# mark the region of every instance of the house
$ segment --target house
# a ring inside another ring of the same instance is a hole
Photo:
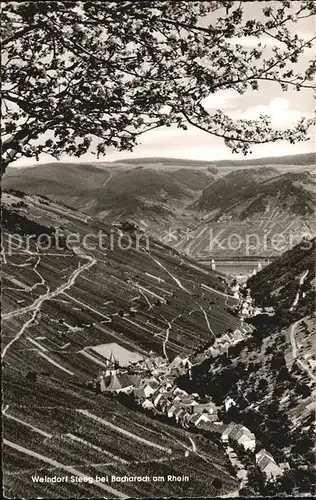
[[[230,346],[230,342],[223,342],[221,346],[220,345],[220,350],[222,354],[224,352],[227,351]]]
[[[192,409],[193,413],[200,413],[217,414],[217,409],[215,404],[211,402],[207,402],[209,403],[199,403],[192,406]]]
[[[162,396],[159,400],[157,408],[162,412],[165,412],[168,407],[169,407],[171,402],[169,398],[168,398],[166,394],[162,394]]]
[[[290,466],[288,462],[283,462],[279,464],[279,465],[283,472],[285,470],[290,470]]]
[[[209,425],[212,424],[213,424],[218,421],[218,417],[217,413],[211,414],[205,414],[205,413],[201,415],[206,415],[207,419],[203,420],[203,425],[200,425],[201,429],[202,427],[205,428],[205,427],[209,428]]]
[[[229,342],[230,339],[228,333],[225,333],[221,338],[220,340],[223,342]]]
[[[134,386],[133,391],[134,398],[138,400],[145,399],[145,395],[144,391],[142,387],[138,388],[135,388]]]
[[[147,398],[148,398],[157,391],[159,386],[159,383],[155,378],[144,381],[142,388],[144,392],[144,397]]]
[[[183,418],[186,413],[185,409],[180,407],[178,407],[174,413],[174,417],[177,423],[179,423]]]
[[[229,339],[229,342],[232,342],[234,338],[234,332],[232,331],[230,332],[228,332],[227,335]]]
[[[184,390],[183,390],[178,387],[177,387],[172,391],[175,396],[177,395],[182,396],[188,396],[188,393]]]
[[[170,418],[174,417],[176,412],[179,408],[179,406],[175,404],[171,404],[169,408],[167,410],[167,414],[168,418]]]
[[[246,487],[248,483],[248,471],[244,469],[239,469],[237,472],[237,476],[240,481],[240,485],[239,488],[241,489]]]
[[[183,427],[189,427],[190,422],[190,418],[193,416],[189,413],[187,412],[183,415],[182,422]]]
[[[256,443],[255,435],[249,431],[246,427],[242,427],[234,437],[233,435],[233,439],[235,439],[238,444],[243,446],[245,450],[249,450],[253,451],[255,449]]]
[[[272,455],[264,449],[261,449],[256,455],[256,463],[259,464],[259,463],[263,457],[267,457],[271,460],[274,461],[274,459]]]
[[[230,397],[228,396],[225,400],[224,402],[225,410],[228,411],[228,409],[232,406],[236,406],[236,402]]]
[[[188,359],[189,358],[181,358],[180,356],[176,356],[172,362],[170,364],[168,368],[169,374],[174,377],[177,375],[184,373],[185,371],[190,369],[192,365]]]
[[[141,387],[142,383],[142,379],[141,376],[133,374],[129,374],[129,378],[131,382],[132,382],[134,387]]]
[[[170,401],[171,399],[174,403],[175,402],[179,403],[181,401],[181,397],[178,395],[174,396],[172,393],[171,395],[169,391],[167,394],[166,394]]]
[[[281,468],[273,461],[266,457],[264,457],[258,465],[262,471],[263,472],[264,472],[269,480],[273,480],[277,478],[279,476],[283,475],[283,472]]]
[[[134,386],[134,396],[139,399],[142,398],[148,398],[157,392],[157,391],[159,387],[159,383],[157,379],[153,378],[141,381],[141,384],[137,385]]]
[[[273,480],[278,477],[278,476],[283,475],[283,470],[276,463],[273,457],[270,453],[263,449],[261,449],[256,455],[256,462],[261,471],[266,474],[266,475],[269,480]]]
[[[194,427],[200,428],[205,427],[206,422],[207,423],[211,423],[214,421],[214,417],[211,415],[206,413],[203,413],[199,414],[194,414],[190,416],[189,422],[190,424],[196,426]]]
[[[141,370],[142,371],[148,371],[154,374],[159,374],[166,366],[166,360],[159,356],[155,356],[152,352],[149,357],[146,358],[142,361],[137,363],[137,368]]]
[[[239,292],[240,286],[237,282],[236,284],[231,287],[231,291],[234,292]]]
[[[224,442],[228,442],[229,439],[231,439],[244,447],[245,451],[248,449],[254,451],[256,444],[255,435],[246,427],[239,424],[231,423],[233,424],[229,424],[222,434],[221,439]]]
[[[158,392],[160,393],[154,397],[153,403],[156,408],[159,406],[159,403],[162,397],[163,397],[163,393],[162,392]]]
[[[154,407],[153,403],[150,400],[146,399],[145,399],[142,404],[142,407],[145,409],[153,409]]]
[[[114,369],[109,376],[102,376],[100,382],[100,388],[101,392],[105,392],[116,393],[123,392],[128,393],[132,391],[134,387],[132,378],[127,374],[120,374]]]
[[[238,327],[233,333],[233,337],[235,341],[239,341],[243,339],[243,335],[241,330]]]
[[[209,349],[211,356],[215,357],[219,355],[220,354],[220,350],[213,347],[212,347]]]
[[[180,368],[182,368],[183,364],[183,360],[178,354],[170,364],[169,367],[170,370],[176,370]]]
[[[237,427],[237,424],[233,423],[230,423],[225,429],[222,434],[221,439],[224,442],[228,442],[228,438],[229,438],[231,433],[233,429]]]
[[[193,400],[192,396],[188,396],[190,395],[186,396],[180,396],[179,403],[183,406],[192,408],[191,407],[191,406],[197,404],[196,401]]]
[[[173,384],[173,378],[168,375],[164,373],[165,374],[158,375],[157,378],[162,386],[169,390],[172,388]]]
[[[196,401],[190,401],[192,402],[185,401],[181,401],[181,403],[180,403],[183,408],[185,408],[188,413],[191,414],[193,413],[193,407],[198,404]]]
[[[190,362],[189,358],[185,358],[184,360],[183,358],[183,367],[188,370],[190,370],[192,367],[193,366],[191,360]]]
[[[160,392],[164,391],[165,392],[169,391],[171,389],[172,385],[169,380],[164,377],[166,376],[157,375],[156,378],[158,381],[160,385]]]
[[[202,420],[204,421],[199,422],[199,429],[218,434],[218,438],[221,435],[225,427],[223,424],[217,421],[212,421],[213,417],[212,415],[208,415],[206,414],[208,418],[207,420]]]

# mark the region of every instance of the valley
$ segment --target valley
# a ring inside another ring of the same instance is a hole
[[[132,222],[147,234],[176,249],[183,254],[204,263],[212,258],[221,260],[218,269],[225,273],[250,274],[259,265],[264,264],[299,242],[304,236],[311,237],[316,234],[316,227],[313,209],[316,191],[315,178],[313,174],[314,155],[299,155],[291,157],[251,160],[236,162],[210,162],[156,158],[132,159],[114,163],[98,162],[87,164],[74,163],[70,164],[54,163],[20,169],[9,169],[2,183],[5,189],[19,189],[28,193],[48,196],[52,200],[59,201],[107,223]],[[259,257],[254,268],[251,262],[236,265],[238,257]],[[235,262],[232,266],[230,257],[234,258]]]
[[[27,1],[1,3],[1,279],[2,497],[9,500],[78,500],[280,498],[315,498],[316,488],[316,278],[315,255],[316,248],[315,53],[316,3],[310,0],[181,1]]]
[[[156,231],[150,231],[145,219],[102,213],[74,207],[68,193],[55,195],[49,188],[44,195],[28,194],[14,187],[2,192],[2,336],[4,460],[4,483],[7,497],[55,497],[57,486],[60,498],[85,498],[90,495],[120,498],[159,496],[212,496],[261,495],[311,491],[313,483],[312,466],[312,444],[315,386],[315,356],[312,349],[314,334],[315,269],[314,264],[315,239],[308,239],[314,229],[308,209],[312,207],[313,177],[306,173],[279,174],[274,167],[248,175],[243,169],[223,176],[214,171],[201,174],[177,172],[149,175],[145,168],[126,172],[124,167],[115,173],[89,167],[91,192],[113,188],[113,194],[107,202],[119,211],[123,199],[138,203],[134,183],[146,193],[150,184],[152,201],[169,208],[169,196],[180,205],[191,200],[184,217],[192,221],[188,240],[164,241],[159,219]],[[270,202],[264,211],[251,213],[256,190]],[[286,236],[276,252],[266,235],[274,228],[277,234]],[[196,204],[214,198],[216,206],[196,210]],[[296,189],[304,193],[307,210],[302,214],[302,197],[295,205]],[[71,190],[79,167],[74,166],[67,185]],[[83,196],[85,178],[81,178],[76,200]],[[275,198],[283,201],[283,215],[279,213]],[[48,172],[57,180],[60,174],[55,167]],[[232,233],[240,244],[231,249]],[[250,183],[241,189],[246,174]],[[204,190],[205,179],[212,181]],[[236,182],[241,184],[235,196]],[[214,245],[210,251],[210,234]]]

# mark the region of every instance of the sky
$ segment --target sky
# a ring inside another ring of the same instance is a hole
[[[254,119],[265,113],[271,117],[273,125],[277,128],[287,128],[295,125],[302,116],[311,116],[315,108],[315,103],[311,89],[298,92],[293,90],[282,91],[278,85],[270,82],[263,82],[259,91],[248,91],[245,95],[240,95],[232,89],[218,91],[205,99],[204,106],[210,110],[220,109],[233,118]],[[173,126],[155,129],[140,136],[139,143],[132,152],[123,152],[110,148],[105,157],[100,157],[99,161],[114,161],[122,159],[145,157],[165,157],[213,161],[227,159],[244,159],[243,154],[234,154],[225,146],[224,141],[194,127],[189,126],[187,132]],[[271,143],[252,146],[252,157],[256,158],[261,157],[308,153],[316,151],[315,134],[312,134],[312,140],[292,145],[286,142]],[[295,29],[296,33],[309,39],[315,35],[315,25],[313,20],[305,19],[296,25]],[[64,155],[60,157],[60,161],[81,162],[96,161],[96,156],[88,152],[78,159]],[[247,5],[250,16],[254,16],[262,8],[262,4],[268,2],[253,2]],[[22,158],[14,163],[15,167],[34,165],[34,159],[26,159]],[[238,43],[242,43],[250,47],[257,45],[258,39],[248,39],[242,40],[238,39]],[[42,154],[39,163],[55,161],[52,157]],[[302,67],[313,55],[312,51],[308,51],[302,60]],[[260,41],[271,45],[272,39],[267,38]]]

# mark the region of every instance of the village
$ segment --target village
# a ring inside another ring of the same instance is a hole
[[[240,459],[240,453],[236,452],[241,449],[252,454],[254,461],[268,481],[273,481],[283,474],[283,467],[277,464],[271,453],[264,449],[259,450],[254,454],[257,447],[256,435],[243,425],[232,422],[228,424],[220,420],[219,414],[227,413],[231,406],[237,405],[235,401],[228,396],[224,401],[223,406],[216,406],[210,397],[202,397],[196,393],[190,394],[176,385],[177,378],[187,372],[190,378],[192,367],[206,358],[212,358],[226,353],[228,357],[228,348],[246,339],[254,329],[244,319],[260,313],[254,305],[249,293],[243,287],[234,282],[231,289],[235,297],[239,299],[238,314],[241,320],[241,326],[233,331],[228,331],[216,339],[201,353],[187,357],[176,356],[170,363],[167,358],[158,356],[151,352],[148,357],[136,356],[117,344],[106,345],[106,352],[100,351],[88,354],[99,357],[99,363],[103,368],[93,383],[96,391],[107,396],[120,398],[121,402],[132,401],[138,408],[154,417],[166,418],[170,423],[198,433],[211,433],[225,450],[240,482],[240,489],[247,486],[247,467]]]

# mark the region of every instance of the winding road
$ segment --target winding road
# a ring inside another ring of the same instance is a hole
[[[289,331],[289,337],[291,345],[293,359],[296,360],[303,370],[307,372],[310,378],[315,382],[316,382],[316,377],[313,373],[312,371],[306,363],[298,358],[297,351],[297,346],[295,338],[296,329],[299,324],[305,319],[301,317],[301,319],[292,324]]]
[[[53,291],[49,291],[44,294],[40,296],[30,305],[20,309],[12,311],[8,313],[2,315],[2,320],[9,319],[14,317],[19,316],[28,312],[32,312],[32,317],[24,324],[15,336],[5,347],[1,355],[1,360],[3,360],[8,350],[21,336],[24,332],[30,325],[36,317],[44,301],[49,300],[63,293],[75,283],[77,277],[83,272],[91,267],[96,264],[97,260],[88,255],[83,254],[79,256],[88,260],[88,262],[83,265],[78,267],[70,276],[68,280],[63,284]]]
[[[106,178],[102,184],[102,187],[106,186],[112,178],[112,173],[110,172],[106,172],[108,173],[108,177]]]
[[[166,360],[169,361],[166,350],[166,346],[169,339],[169,333],[172,325],[168,320],[168,327],[166,331],[166,336],[163,342],[163,346],[162,347],[164,355]]]

